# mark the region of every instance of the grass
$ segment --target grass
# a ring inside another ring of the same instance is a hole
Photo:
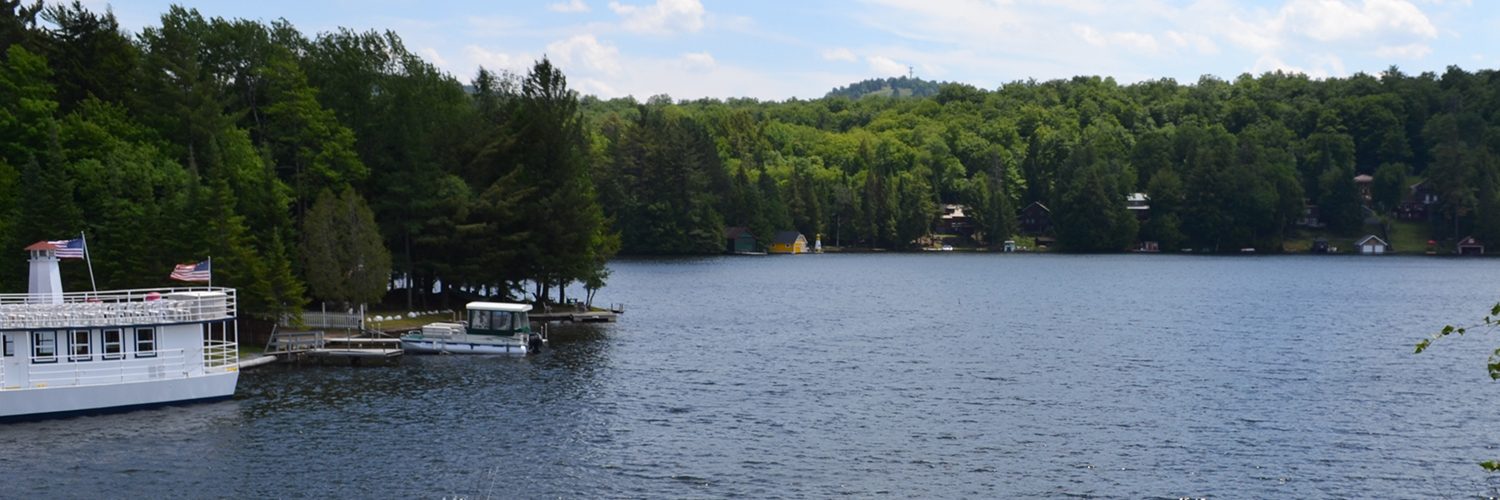
[[[420,315],[413,318],[406,315],[401,315],[397,319],[378,322],[368,322],[368,327],[389,332],[411,330],[419,328],[429,323],[444,321],[456,321],[450,312],[441,314],[429,315]],[[387,314],[379,314],[384,316]]]
[[[1391,239],[1390,243],[1394,251],[1409,254],[1420,254],[1425,252],[1427,248],[1427,242],[1431,239],[1429,229],[1426,224],[1421,222],[1403,221],[1391,221],[1389,234]]]

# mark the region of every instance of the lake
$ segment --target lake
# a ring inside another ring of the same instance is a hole
[[[944,253],[776,256],[617,261],[599,302],[624,302],[629,309],[618,324],[556,328],[551,348],[530,358],[411,356],[394,367],[267,367],[244,372],[235,401],[0,426],[0,496],[9,497],[831,497],[1420,497],[1498,495],[1500,482],[1476,463],[1500,457],[1500,383],[1490,381],[1484,366],[1500,335],[1470,333],[1413,356],[1412,344],[1448,323],[1477,323],[1500,298],[1500,260],[1419,257],[1106,255],[1089,256]]]

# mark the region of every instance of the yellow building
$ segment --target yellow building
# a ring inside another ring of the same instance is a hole
[[[807,240],[803,235],[795,231],[779,231],[775,236],[769,249],[769,253],[776,254],[799,254],[807,252]]]

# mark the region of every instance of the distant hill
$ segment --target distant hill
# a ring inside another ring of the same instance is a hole
[[[939,89],[939,82],[907,77],[900,77],[869,79],[833,89],[825,97],[844,96],[855,100],[872,95],[902,97],[924,97],[936,95]]]

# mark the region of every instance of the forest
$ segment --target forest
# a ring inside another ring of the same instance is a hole
[[[1125,84],[1101,77],[1012,82],[993,89],[904,78],[857,82],[812,100],[597,98],[569,90],[564,69],[542,59],[523,74],[477,69],[474,75],[450,75],[406,49],[397,33],[342,30],[307,35],[286,22],[218,18],[175,6],[138,34],[124,31],[112,15],[81,6],[0,1],[0,243],[17,253],[0,264],[0,287],[23,290],[26,270],[20,249],[34,241],[86,235],[100,288],[160,287],[174,264],[213,257],[215,284],[240,288],[242,309],[261,318],[293,314],[312,301],[428,303],[434,288],[527,300],[566,301],[570,286],[596,291],[608,281],[608,261],[616,255],[706,254],[723,252],[725,227],[744,226],[760,239],[790,228],[835,247],[907,250],[932,233],[942,204],[963,204],[974,223],[973,245],[993,246],[1019,232],[1017,213],[1034,202],[1051,207],[1057,251],[1117,253],[1148,239],[1170,250],[1279,252],[1306,231],[1296,223],[1317,206],[1322,234],[1355,234],[1392,221],[1418,181],[1437,198],[1431,209],[1406,225],[1445,243],[1468,236],[1500,245],[1500,84],[1493,70],[1406,74],[1394,66],[1381,73],[1322,79],[1277,72],[1183,83],[1164,79]],[[1124,207],[1128,194],[1148,193],[1151,217],[1139,220]],[[63,270],[68,290],[87,289],[88,277],[69,261]]]

